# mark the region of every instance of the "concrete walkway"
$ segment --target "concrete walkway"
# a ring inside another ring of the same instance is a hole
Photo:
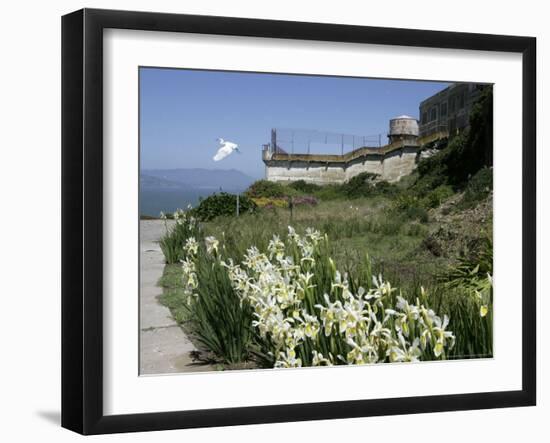
[[[193,364],[190,352],[196,349],[171,316],[169,309],[159,303],[158,298],[162,293],[162,288],[156,284],[164,272],[164,257],[159,246],[158,241],[165,231],[164,222],[160,220],[141,220],[140,225],[140,337],[140,375],[211,371],[211,366]]]

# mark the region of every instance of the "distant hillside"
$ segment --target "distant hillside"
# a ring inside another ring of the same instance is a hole
[[[166,186],[178,186],[186,188],[201,189],[209,189],[216,190],[221,189],[227,191],[236,191],[246,189],[255,179],[241,172],[234,169],[228,170],[212,170],[199,168],[187,169],[150,169],[141,171],[141,176],[144,177],[143,185],[148,186],[155,183],[154,179],[158,181],[157,183]]]
[[[140,187],[143,189],[156,189],[160,190],[165,189],[187,189],[190,187],[184,183],[180,183],[162,178],[149,175],[142,173],[140,175]]]

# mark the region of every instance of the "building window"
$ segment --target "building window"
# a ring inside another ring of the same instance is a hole
[[[431,108],[430,115],[430,122],[433,121],[435,121],[437,118],[437,108],[435,106]]]
[[[423,112],[422,117],[422,123],[425,124],[427,123],[427,112]]]
[[[453,96],[450,99],[450,111],[451,113],[455,112],[455,98],[457,97]]]
[[[447,116],[447,103],[442,103],[441,106],[441,117],[443,118]]]
[[[465,95],[463,92],[460,96],[460,109],[464,108],[465,104]]]

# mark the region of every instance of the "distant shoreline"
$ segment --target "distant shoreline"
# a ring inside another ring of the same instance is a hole
[[[246,188],[216,189],[211,188],[207,189],[202,188],[182,189],[165,188],[147,189],[141,188],[139,194],[139,211],[140,217],[144,216],[148,216],[152,219],[157,218],[160,212],[171,213],[178,209],[185,209],[190,205],[194,207],[198,205],[201,198],[205,198],[213,194],[221,192],[236,193],[240,193],[244,192]]]

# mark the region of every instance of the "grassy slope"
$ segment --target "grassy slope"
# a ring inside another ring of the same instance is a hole
[[[358,257],[368,253],[373,261],[375,272],[383,272],[387,278],[403,285],[413,284],[420,279],[427,285],[441,269],[454,262],[456,257],[464,248],[461,239],[473,241],[480,236],[481,227],[490,230],[491,217],[487,215],[471,219],[470,214],[452,212],[445,214],[437,210],[430,211],[428,221],[424,223],[391,210],[392,202],[391,197],[376,196],[376,197],[345,200],[322,201],[315,207],[294,207],[292,217],[289,210],[282,208],[262,210],[255,214],[245,214],[238,218],[221,217],[204,224],[205,234],[225,239],[228,254],[237,260],[253,244],[263,250],[273,235],[286,236],[288,224],[301,231],[311,226],[328,235],[332,247],[331,254],[341,267],[352,266]],[[443,251],[433,251],[429,249],[447,235],[456,239],[456,243],[444,242],[438,248],[448,248]]]

